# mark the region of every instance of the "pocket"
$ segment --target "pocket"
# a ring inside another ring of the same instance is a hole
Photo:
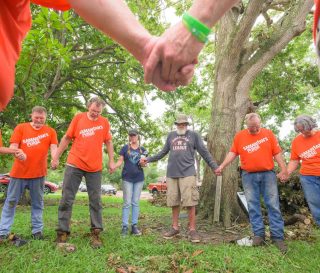
[[[199,192],[197,186],[193,186],[192,189],[192,200],[194,201],[198,201],[199,199]]]

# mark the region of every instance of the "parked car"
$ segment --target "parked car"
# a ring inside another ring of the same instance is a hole
[[[79,186],[78,191],[83,192],[87,192],[87,187],[85,183],[83,182],[81,182]]]
[[[117,191],[115,187],[109,184],[104,184],[102,185],[101,186],[101,193],[104,194],[111,194],[116,195]]]
[[[166,193],[167,190],[166,177],[159,177],[157,182],[155,183],[150,183],[148,186],[148,188],[149,192],[153,194]]]
[[[8,185],[10,182],[10,175],[8,174],[0,174],[0,192],[6,192]],[[57,184],[47,181],[45,181],[44,189],[44,193],[46,194],[53,193],[57,191],[59,187]]]

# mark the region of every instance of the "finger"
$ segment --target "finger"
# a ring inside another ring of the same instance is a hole
[[[156,49],[154,49],[151,53],[144,66],[144,73],[145,73],[144,77],[145,83],[151,83],[153,78],[154,72],[157,66],[160,61],[160,56]]]
[[[170,81],[170,80],[169,76],[171,72],[172,64],[170,60],[171,59],[168,59],[163,62],[161,62],[161,78],[165,81]]]
[[[168,77],[169,77],[169,81],[174,82],[176,78],[176,74],[177,74],[180,68],[177,64],[172,64],[171,66],[170,73]]]

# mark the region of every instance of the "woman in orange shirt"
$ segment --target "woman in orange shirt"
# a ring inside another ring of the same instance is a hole
[[[290,163],[288,165],[288,173],[291,174],[298,166],[301,161],[300,177],[300,181],[309,207],[316,223],[320,226],[320,131],[316,130],[317,126],[315,119],[306,115],[301,115],[296,118],[294,124],[294,128],[299,134],[292,142]]]

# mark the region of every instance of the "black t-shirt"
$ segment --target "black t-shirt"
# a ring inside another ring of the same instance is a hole
[[[144,147],[139,147],[138,149],[134,149],[130,148],[130,152],[129,150],[128,152],[129,146],[128,144],[123,146],[119,154],[124,157],[124,166],[122,172],[122,179],[129,182],[139,182],[144,181],[144,174],[143,170],[139,164],[140,159],[142,154],[143,155],[147,156],[147,152]]]

